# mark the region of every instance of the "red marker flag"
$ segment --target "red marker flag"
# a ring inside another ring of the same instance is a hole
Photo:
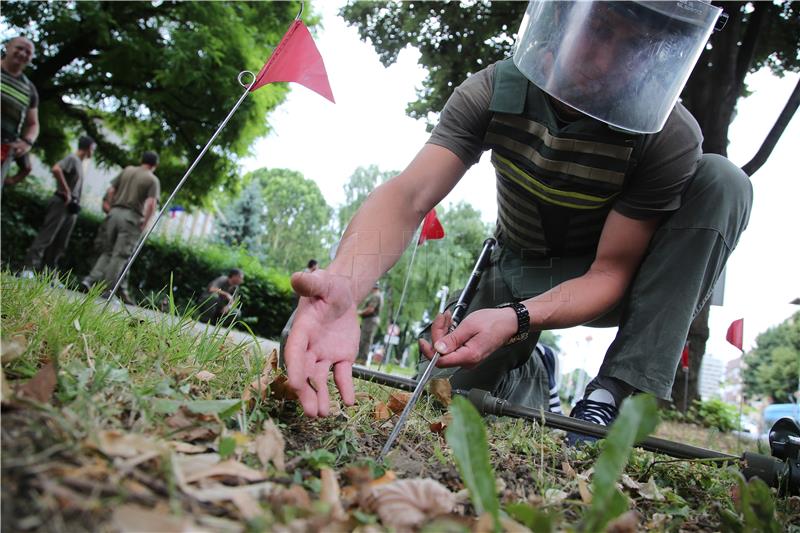
[[[252,92],[269,83],[278,82],[296,82],[314,91],[335,103],[323,60],[308,29],[300,20],[296,20],[290,27],[268,60],[256,76],[256,81],[250,90]]]
[[[689,371],[689,342],[687,341],[684,346],[681,356],[681,366],[684,371]]]
[[[743,351],[743,319],[739,319],[732,322],[729,327],[727,331],[726,340],[730,343],[738,348],[738,349]]]
[[[432,209],[425,217],[423,221],[422,228],[417,245],[421,245],[428,240],[435,240],[443,238],[445,234],[442,226],[436,215],[435,209]]]

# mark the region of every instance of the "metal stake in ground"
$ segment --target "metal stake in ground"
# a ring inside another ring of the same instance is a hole
[[[492,252],[496,244],[496,239],[490,238],[484,241],[482,249],[467,283],[461,294],[453,312],[448,334],[453,331],[464,317],[467,309],[476,291],[483,272],[488,264]],[[409,415],[419,398],[440,356],[439,352],[435,352],[429,364],[419,379],[415,389],[401,414],[379,456],[378,461],[383,460],[401,431]]]
[[[238,80],[241,86],[245,87],[245,90],[235,105],[219,126],[181,179],[168,198],[157,215],[155,220],[139,240],[135,249],[117,278],[113,288],[109,293],[108,298],[105,305],[107,306],[122,283],[132,264],[138,256],[145,242],[157,225],[159,221],[170,205],[172,201],[200,160],[207,151],[213,142],[244,100],[256,82],[256,77],[254,73],[250,71],[241,71],[238,76]],[[245,74],[251,75],[253,79],[249,84],[245,84],[242,79]]]

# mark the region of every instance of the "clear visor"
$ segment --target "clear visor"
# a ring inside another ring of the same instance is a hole
[[[620,129],[642,133],[654,133],[662,128],[707,40],[722,9],[702,1],[652,2],[571,2],[532,0],[522,21],[513,60],[518,69],[533,83],[556,99],[586,114]]]

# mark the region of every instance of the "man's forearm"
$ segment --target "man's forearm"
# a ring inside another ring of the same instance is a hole
[[[334,274],[350,278],[355,299],[362,299],[371,289],[377,279],[387,271],[399,260],[426,212],[412,209],[412,199],[403,190],[396,181],[389,181],[376,188],[364,202],[348,226],[342,238],[335,258],[328,270]]]
[[[623,297],[629,281],[623,274],[598,270],[591,270],[582,276],[566,281],[538,296],[522,302],[529,310],[532,330],[560,329],[572,327],[586,323],[601,316],[612,308]]]

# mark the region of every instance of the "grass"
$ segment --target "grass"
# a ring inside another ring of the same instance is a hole
[[[248,388],[269,366],[268,354],[260,353],[254,343],[235,344],[219,333],[187,334],[191,321],[177,314],[170,320],[142,320],[123,310],[102,309],[94,294],[78,296],[50,287],[52,279],[19,280],[1,273],[3,368],[8,383],[3,393],[35,383],[47,360],[56,363],[56,384],[53,393],[40,402],[18,397],[4,401],[2,423],[2,494],[4,529],[91,531],[121,524],[130,512],[141,530],[152,516],[214,530],[270,530],[284,525],[293,529],[316,530],[325,527],[348,531],[367,524],[380,528],[377,511],[359,499],[365,483],[391,470],[398,478],[430,478],[456,493],[464,488],[445,437],[430,428],[434,421],[447,422],[446,410],[434,397],[424,395],[385,465],[374,462],[395,421],[376,418],[376,406],[398,392],[367,382],[357,381],[357,405],[345,409],[334,398],[334,417],[307,420],[272,373],[264,395],[239,403]],[[566,447],[562,435],[534,423],[505,418],[489,420],[489,449],[502,505],[534,504],[559,531],[577,529],[588,505],[581,491],[582,478],[588,478],[602,445],[578,450]],[[637,529],[720,531],[720,510],[735,511],[732,493],[737,471],[692,461],[669,462],[668,457],[636,451],[625,469],[624,490],[638,514]],[[242,467],[187,484],[176,474],[176,464],[191,460],[197,451],[222,454]],[[475,524],[471,503],[460,498],[452,513],[429,524],[430,530],[467,531]],[[269,489],[245,499],[201,499],[197,493],[204,489],[231,490],[268,483]],[[262,459],[264,424],[272,420],[282,437],[281,459]],[[778,499],[778,516],[787,529],[800,530],[800,506],[795,499]],[[114,430],[125,443],[130,433],[147,438],[148,445],[128,443],[135,451],[127,455],[99,443]],[[336,514],[323,482],[323,469],[332,467],[341,486],[342,513]],[[696,442],[680,435],[688,429],[678,424],[666,426],[681,441],[715,448],[721,437],[697,430]],[[242,474],[246,466],[266,479],[256,482]],[[171,442],[169,451],[151,444]]]

